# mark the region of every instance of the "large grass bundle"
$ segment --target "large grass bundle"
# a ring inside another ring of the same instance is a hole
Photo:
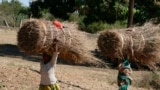
[[[81,37],[74,34],[79,32],[77,32],[72,30],[70,31],[65,31],[65,33],[62,32],[62,30],[60,30],[53,26],[52,22],[43,20],[36,19],[32,19],[27,21],[26,21],[20,29],[18,33],[18,47],[22,50],[28,53],[40,53],[47,52],[48,54],[52,54],[54,50],[54,39],[56,38],[59,40],[58,45],[58,47],[60,51],[61,52],[60,57],[66,60],[70,60],[67,62],[72,63],[77,63],[81,61],[83,56],[81,52],[83,52],[80,48],[82,44],[81,43],[78,38],[80,38]],[[69,33],[72,33],[72,38],[71,36]]]
[[[138,66],[145,65],[152,69],[156,67],[153,66],[158,63],[159,63],[160,59],[159,54],[160,56],[160,27],[158,26],[150,27],[144,26],[146,27],[139,27],[132,29],[113,30],[102,32],[99,37],[97,42],[98,44],[98,46],[102,53],[106,56],[117,62],[119,62],[125,58],[129,58],[130,61],[136,63]]]
[[[58,48],[60,52],[59,58],[60,58],[66,61],[67,63],[72,64],[79,64],[86,65],[90,64],[91,66],[94,65],[99,64],[99,65],[96,66],[104,66],[100,64],[104,63],[95,58],[94,59],[90,57],[92,56],[87,45],[85,44],[89,44],[91,43],[86,41],[87,37],[85,32],[78,31],[76,27],[72,25],[68,25],[64,23],[67,28],[64,29],[64,32],[61,31],[63,30],[59,30],[54,27],[51,21],[42,20],[36,19],[32,19],[27,21],[26,21],[19,30],[18,35],[18,39],[17,37],[18,43],[18,47],[22,50],[28,53],[40,53],[47,52],[48,54],[52,54],[54,50],[54,46],[53,40],[57,37],[58,41],[59,40],[58,44]]]

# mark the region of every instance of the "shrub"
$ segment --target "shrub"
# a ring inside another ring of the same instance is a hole
[[[87,26],[86,28],[87,32],[94,33],[95,33],[102,30],[106,28],[106,24],[102,22],[94,22],[88,25]]]
[[[75,13],[71,13],[67,14],[69,15],[69,21],[78,21],[80,18],[78,12],[73,12]]]
[[[49,9],[44,9],[40,11],[41,17],[42,18],[46,19],[47,20],[51,20],[55,17],[49,12]]]
[[[109,24],[101,21],[97,22],[93,22],[93,23],[87,25],[81,21],[80,23],[79,21],[79,26],[81,30],[91,33],[96,33],[102,30],[107,29],[119,28],[123,28],[126,27],[127,23],[127,20],[123,20],[125,21],[117,21],[113,24]]]

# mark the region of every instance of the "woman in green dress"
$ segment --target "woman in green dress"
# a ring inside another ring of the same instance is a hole
[[[129,62],[128,59],[126,59],[121,63],[119,64],[118,71],[119,69],[118,75],[118,79],[117,77],[118,81],[119,90],[128,90],[129,85],[131,85],[132,79],[130,76],[132,72],[132,70]]]

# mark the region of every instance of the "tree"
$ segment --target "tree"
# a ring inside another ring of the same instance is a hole
[[[156,4],[153,0],[135,0],[135,7],[136,11],[134,15],[134,23],[139,23],[137,22],[142,23],[152,18],[159,17],[160,15],[160,6]]]
[[[4,21],[2,20],[6,20],[9,24],[9,26],[13,26],[14,27],[19,26],[19,24],[21,20],[22,19],[27,18],[27,10],[29,10],[25,7],[23,7],[21,3],[17,0],[11,0],[11,2],[9,2],[6,0],[7,1],[3,1],[0,5],[0,10],[1,14],[0,12],[1,15],[0,15],[2,19],[1,23],[2,22]]]
[[[34,17],[39,18],[42,16],[40,12],[44,7],[44,2],[40,1],[42,0],[36,0],[38,1],[34,1],[30,3],[30,10],[29,10],[30,12],[30,16]]]
[[[41,1],[43,0],[40,0],[33,2],[30,4],[31,10],[30,10],[32,13],[34,17],[38,17],[38,18],[42,17],[41,12],[40,14],[41,10],[48,9],[50,13],[56,17],[66,19],[68,19],[68,13],[71,13],[75,11],[75,0],[45,0]]]
[[[116,22],[118,20],[123,20],[127,19],[127,10],[128,10],[127,6],[126,1],[122,0],[93,0],[95,1],[91,0],[85,0],[85,4],[82,6],[87,8],[85,10],[85,17],[86,15],[85,23],[87,23],[85,24],[99,21],[106,22],[112,24]],[[80,11],[82,11],[81,9]]]

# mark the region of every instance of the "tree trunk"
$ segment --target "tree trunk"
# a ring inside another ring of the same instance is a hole
[[[128,19],[128,23],[127,27],[132,27],[133,25],[133,12],[134,4],[134,0],[129,0],[129,10]]]

